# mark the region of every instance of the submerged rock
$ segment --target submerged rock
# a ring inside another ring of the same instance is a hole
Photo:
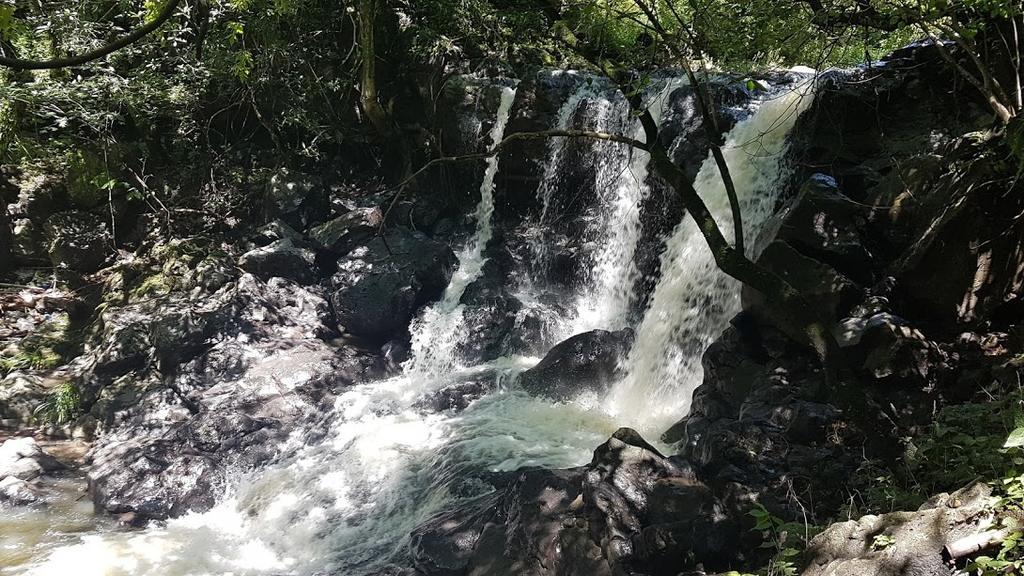
[[[596,330],[574,336],[552,348],[540,363],[520,375],[519,384],[527,392],[560,400],[570,399],[585,391],[604,392],[615,380],[620,360],[629,350],[633,337],[633,330],[626,329],[616,332]]]
[[[538,576],[610,575],[639,573],[673,576],[692,562],[693,552],[710,550],[719,551],[735,543],[736,526],[723,520],[707,487],[698,482],[685,462],[663,457],[633,430],[621,429],[596,450],[592,462],[584,467],[565,470],[530,469],[511,473],[497,480],[497,491],[465,502],[424,522],[413,531],[409,550],[417,572],[427,575],[475,575],[510,574]],[[719,565],[709,552],[710,566]]]

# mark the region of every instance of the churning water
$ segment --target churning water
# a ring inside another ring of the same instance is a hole
[[[605,397],[558,404],[516,391],[514,377],[539,360],[526,357],[501,358],[478,366],[464,366],[456,351],[467,336],[460,301],[467,287],[481,275],[492,230],[494,180],[500,168],[497,155],[488,160],[476,210],[476,233],[459,254],[460,266],[441,300],[425,310],[412,326],[412,355],[400,377],[353,386],[341,394],[317,434],[297,430],[279,451],[288,456],[266,469],[236,473],[215,508],[136,531],[115,531],[97,522],[83,529],[80,509],[70,506],[74,532],[56,537],[0,534],[0,547],[30,549],[32,558],[20,557],[0,574],[169,576],[231,574],[359,574],[404,556],[410,531],[430,515],[489,489],[479,478],[486,471],[511,471],[523,466],[567,467],[587,463],[593,450],[619,426],[632,425],[654,440],[665,422],[685,415],[693,389],[701,379],[700,355],[738,309],[738,286],[719,272],[690,217],[681,222],[666,243],[659,280],[626,363],[627,377]],[[602,155],[595,172],[602,198],[587,227],[600,246],[570,303],[572,310],[557,322],[562,337],[593,328],[613,329],[627,326],[637,274],[633,259],[640,233],[639,206],[649,192],[647,155],[615,144],[594,143],[591,153]],[[725,151],[743,204],[747,238],[754,239],[773,210],[786,170],[787,135],[811,96],[803,88],[771,96],[729,133]],[[557,113],[558,127],[571,127],[583,102],[598,113],[585,121],[588,127],[642,137],[621,98],[587,84],[574,91]],[[448,385],[470,382],[486,382],[492,391],[459,414],[424,409],[422,400]],[[731,230],[728,201],[713,161],[705,161],[695,184],[723,229]],[[544,185],[540,187],[541,222],[548,218],[564,154],[552,141]],[[681,81],[664,80],[652,87],[646,99],[656,117],[665,114]],[[503,138],[516,90],[505,88],[489,139],[492,146]]]

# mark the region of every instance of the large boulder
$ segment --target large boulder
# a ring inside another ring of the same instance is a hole
[[[40,482],[47,476],[56,473],[66,467],[48,454],[30,437],[8,439],[0,445],[0,504],[23,505],[36,503],[43,500],[47,494]]]
[[[64,268],[84,273],[94,272],[100,268],[111,254],[112,238],[104,221],[94,215],[83,212],[72,211],[54,215],[47,219],[43,227],[43,234],[46,244],[46,250],[54,267]]]
[[[282,441],[297,430],[305,430],[330,407],[341,387],[381,375],[381,363],[372,353],[347,345],[329,343],[322,338],[332,333],[327,301],[307,288],[279,277],[264,282],[245,274],[210,293],[200,288],[170,292],[155,307],[144,301],[103,311],[103,334],[86,349],[92,371],[82,377],[93,416],[103,432],[90,453],[89,486],[96,507],[114,513],[133,513],[137,519],[165,518],[211,507],[229,469],[258,467],[276,458]]]
[[[417,308],[436,299],[444,292],[457,264],[457,258],[448,246],[432,240],[420,233],[401,227],[397,227],[355,248],[338,261],[338,270],[331,280],[333,293],[331,299],[339,324],[348,333],[374,341],[383,343],[406,330]]]
[[[776,274],[786,281],[806,298],[807,302],[819,312],[828,323],[835,323],[862,293],[862,289],[847,277],[825,263],[803,254],[786,241],[775,240],[765,248],[757,261],[759,265]],[[762,321],[773,324],[781,328],[788,328],[786,312],[778,308],[778,304],[767,300],[763,295],[745,284],[742,292],[743,308]]]
[[[50,389],[42,376],[18,371],[13,371],[0,380],[0,427],[16,429],[26,425],[33,421],[36,409],[45,399]]]
[[[616,332],[597,330],[576,335],[555,346],[536,366],[519,375],[519,385],[529,393],[561,400],[571,399],[586,391],[603,392],[613,383],[616,377],[620,360],[628,351],[633,339],[632,330],[627,329]]]
[[[65,468],[57,460],[45,453],[32,437],[20,437],[7,440],[0,445],[0,479],[11,477],[26,481],[33,480],[41,476]]]
[[[304,284],[313,283],[317,277],[315,261],[316,255],[312,250],[296,244],[291,238],[284,238],[262,247],[256,248],[242,255],[239,260],[239,267],[265,280],[274,277],[282,277]]]
[[[378,207],[360,207],[352,210],[334,219],[314,227],[309,232],[309,237],[322,248],[342,255],[346,254],[354,247],[366,241],[378,232],[384,216]]]
[[[1020,182],[1015,179],[1015,168],[1002,160],[1010,154],[1002,142],[987,140],[987,135],[969,135],[945,149],[946,165],[937,179],[924,179],[924,190],[918,202],[904,199],[908,233],[909,243],[890,270],[907,305],[906,316],[923,318],[947,331],[982,328],[992,321],[1000,323],[998,311],[1009,302],[1019,310],[1024,281],[1021,271],[1020,245],[1024,242],[1024,226],[1019,219],[1007,217],[1024,211]],[[1001,180],[1016,183],[1014,187],[997,192],[993,183]]]
[[[809,562],[802,574],[806,576],[943,576],[963,573],[949,564],[946,548],[961,539],[979,535],[990,529],[996,530],[992,508],[994,501],[989,487],[979,483],[954,493],[937,495],[915,512],[895,512],[879,516],[868,515],[858,519],[834,524],[811,540],[807,552]]]
[[[471,575],[574,576],[579,574],[610,575],[639,573],[673,576],[687,566],[694,567],[706,550],[709,567],[721,566],[721,552],[735,547],[735,525],[724,521],[708,488],[699,483],[685,462],[663,456],[631,429],[621,429],[596,450],[592,462],[584,467],[566,470],[528,469],[494,478],[497,491],[466,501],[424,522],[411,533],[411,557],[417,572],[428,576]]]
[[[854,202],[842,194],[835,179],[823,174],[814,174],[802,187],[798,196],[786,210],[777,238],[785,241],[802,253],[818,259],[857,281],[868,284],[873,283],[871,274],[872,254],[865,246],[860,231],[865,224],[871,212],[869,207]]]

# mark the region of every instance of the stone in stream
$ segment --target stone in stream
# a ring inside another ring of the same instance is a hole
[[[34,484],[43,476],[62,470],[66,467],[41,449],[32,437],[10,438],[0,445],[0,503],[8,503],[16,505],[32,504],[41,501],[45,493]]]
[[[615,380],[620,360],[629,350],[633,337],[633,330],[625,329],[615,332],[596,330],[574,336],[553,347],[539,364],[519,375],[519,384],[527,392],[560,400],[570,399],[585,391],[604,392]]]

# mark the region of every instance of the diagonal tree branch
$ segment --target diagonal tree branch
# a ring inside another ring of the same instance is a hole
[[[161,12],[151,21],[127,35],[101,47],[79,55],[50,60],[30,60],[0,55],[0,65],[17,70],[33,70],[56,69],[77,66],[102,58],[116,51],[132,44],[156,30],[172,17],[181,0],[167,0]]]
[[[426,163],[394,187],[397,191],[382,218],[379,233],[383,232],[384,224],[406,188],[422,174],[428,170],[439,165],[452,164],[470,161],[483,160],[495,156],[504,148],[515,141],[550,138],[586,138],[625,144],[643,150],[648,150],[648,144],[622,135],[604,132],[580,130],[548,130],[535,132],[520,132],[509,135],[485,152],[454,156],[447,156],[435,158]]]

